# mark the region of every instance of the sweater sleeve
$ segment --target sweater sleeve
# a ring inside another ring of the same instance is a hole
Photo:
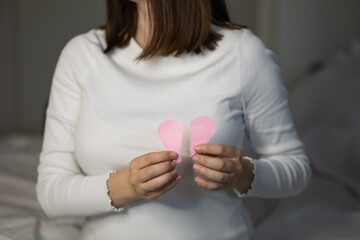
[[[309,182],[312,175],[309,159],[305,152],[303,143],[299,139],[292,118],[287,98],[288,92],[283,83],[281,77],[281,71],[276,63],[276,59],[274,53],[266,48],[260,39],[254,35],[247,29],[243,38],[240,48],[240,58],[243,59],[240,63],[239,69],[244,76],[245,81],[241,81],[240,92],[240,100],[243,104],[245,128],[246,134],[250,141],[252,148],[258,157],[247,157],[254,165],[254,177],[251,188],[245,193],[241,193],[233,189],[239,197],[279,198],[298,194],[305,189]]]
[[[46,110],[46,120],[42,146],[42,150],[39,157],[40,161],[38,168],[38,176],[36,188],[37,193],[37,197],[43,209],[48,216],[89,216],[111,211],[112,207],[110,203],[110,199],[107,194],[107,187],[106,182],[111,172],[105,174],[94,176],[88,176],[83,173],[76,159],[75,152],[75,143],[74,138],[79,111],[81,107],[82,90],[78,77],[74,72],[74,66],[81,69],[81,65],[87,65],[79,58],[78,60],[71,58],[71,65],[69,61],[69,56],[81,55],[80,38],[76,37],[69,42],[62,51],[58,60],[53,77],[51,86],[48,106]]]

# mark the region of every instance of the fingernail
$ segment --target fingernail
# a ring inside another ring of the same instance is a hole
[[[202,146],[195,146],[195,150],[200,151],[202,148]]]
[[[196,154],[195,157],[194,155],[192,159],[195,161],[198,161],[199,159],[199,158]]]
[[[173,152],[172,153],[171,151],[170,156],[172,159],[176,159],[177,157],[177,153]]]
[[[172,167],[175,167],[176,165],[176,161],[172,161],[171,164]]]
[[[171,173],[172,175],[176,175],[177,174],[177,170],[175,168]]]
[[[197,177],[196,179],[195,177],[195,181],[199,183],[203,182],[202,181],[202,179]]]
[[[196,170],[200,170],[200,166],[197,164],[196,164],[192,167]]]
[[[181,175],[178,175],[176,179],[176,181],[178,181],[182,178]]]

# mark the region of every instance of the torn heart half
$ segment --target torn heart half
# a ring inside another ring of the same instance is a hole
[[[191,124],[190,148],[190,155],[191,157],[196,153],[194,149],[195,146],[199,144],[206,144],[214,135],[216,131],[216,125],[214,119],[211,118],[207,116],[200,116],[192,121]]]
[[[166,150],[170,151],[174,151],[178,153],[178,157],[175,159],[178,163],[182,161],[180,155],[180,151],[182,139],[183,131],[183,126],[179,123],[173,120],[166,120],[159,125],[158,130],[158,135],[160,139]]]

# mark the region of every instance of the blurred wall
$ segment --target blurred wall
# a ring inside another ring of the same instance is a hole
[[[15,100],[17,98],[15,89],[17,89],[15,78],[16,72],[16,67],[19,64],[16,64],[15,51],[15,45],[17,45],[15,40],[15,18],[14,13],[16,5],[15,5],[13,0],[0,0],[0,27],[1,31],[0,44],[0,109],[0,129],[12,129],[15,124],[15,109],[17,108],[17,104]]]
[[[257,32],[257,21],[258,1],[256,0],[224,0],[227,4],[228,11],[230,15],[230,17],[232,21],[240,24],[245,25],[251,29],[252,31]]]
[[[260,0],[263,1],[273,1],[275,5],[273,13],[275,17],[274,23],[275,27],[272,42],[273,45],[279,58],[279,63],[283,70],[284,81],[289,84],[297,80],[302,77],[302,73],[312,64],[317,61],[329,58],[337,49],[347,47],[352,39],[356,38],[360,39],[360,0],[279,0],[275,1],[271,0]]]
[[[0,92],[1,96],[0,107],[0,134],[17,132],[22,133],[40,133],[45,102],[48,97],[53,73],[61,50],[69,39],[79,33],[85,32],[103,23],[105,19],[105,0],[78,0],[74,1],[68,0],[57,1],[53,0],[0,0],[1,27],[2,31],[0,41],[1,52],[0,59]]]

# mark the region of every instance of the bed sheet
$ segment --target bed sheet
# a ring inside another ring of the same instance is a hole
[[[14,240],[51,239],[74,240],[78,238],[84,218],[71,218],[67,217],[57,218],[48,218],[42,210],[37,200],[35,191],[36,179],[36,172],[42,140],[42,136],[22,135],[8,135],[0,137],[0,240]]]

